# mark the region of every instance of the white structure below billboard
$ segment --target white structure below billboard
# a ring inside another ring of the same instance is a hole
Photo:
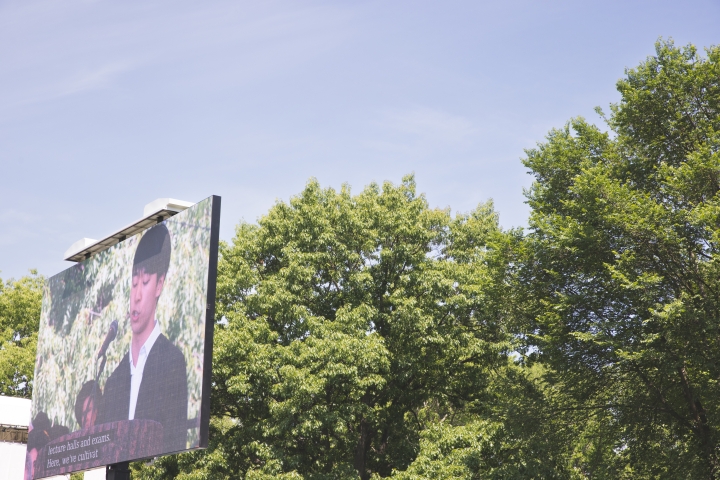
[[[20,443],[0,442],[0,465],[3,465],[0,469],[0,480],[22,480],[24,475],[26,444]]]
[[[30,420],[31,403],[28,399],[0,396],[0,428],[3,434],[0,444],[0,480],[22,480],[24,472],[26,448],[27,430]]]
[[[30,423],[31,407],[31,401],[27,399],[4,396],[0,396],[0,480],[23,480],[24,476],[26,451],[27,430]],[[54,476],[49,479],[65,480],[69,479],[69,475]]]

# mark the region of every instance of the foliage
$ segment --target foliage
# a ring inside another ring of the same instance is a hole
[[[38,275],[36,271],[31,271],[30,275],[17,280],[9,280],[4,283],[0,279],[0,395],[18,396],[28,398],[32,397],[32,389],[36,347],[37,343],[37,332],[43,286],[45,281],[43,277]]]
[[[406,177],[400,185],[371,185],[354,197],[347,186],[338,192],[311,181],[300,195],[275,206],[256,225],[240,224],[232,245],[223,246],[218,283],[218,317],[214,355],[214,386],[212,407],[217,423],[215,440],[198,471],[196,463],[160,466],[168,473],[176,465],[183,473],[178,478],[222,477],[269,478],[365,478],[405,470],[416,458],[424,425],[421,417],[431,404],[435,410],[461,410],[465,405],[485,395],[493,369],[505,366],[508,345],[499,307],[503,270],[491,268],[495,257],[489,242],[502,236],[491,204],[482,205],[469,215],[451,217],[449,211],[429,209],[423,196],[416,195],[413,177]]]
[[[658,42],[657,54],[630,71],[617,85],[622,96],[607,121],[612,133],[605,133],[581,119],[572,120],[564,129],[551,131],[546,142],[529,151],[525,162],[536,178],[528,196],[532,212],[528,242],[530,251],[521,278],[529,301],[525,306],[530,344],[538,350],[528,359],[541,361],[551,370],[553,381],[565,386],[565,406],[597,412],[585,422],[578,441],[587,452],[575,451],[574,464],[587,477],[618,478],[719,478],[718,450],[720,418],[720,366],[717,353],[720,349],[720,265],[717,258],[720,242],[720,48],[709,49],[703,59],[692,46],[678,49],[670,42]]]
[[[421,416],[425,425],[421,432],[419,453],[411,465],[404,471],[394,471],[392,476],[403,480],[459,478],[467,479],[573,478],[572,469],[568,467],[569,453],[565,447],[567,439],[576,436],[572,429],[573,422],[564,421],[575,413],[561,410],[556,400],[557,392],[542,381],[544,370],[538,365],[526,368],[509,359],[508,364],[494,373],[485,397],[458,410],[445,411],[441,417],[433,407],[424,409]],[[563,415],[563,421],[558,422],[557,414]]]

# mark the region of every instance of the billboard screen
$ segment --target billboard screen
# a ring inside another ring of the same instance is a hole
[[[220,197],[212,196],[179,213],[48,279],[43,294],[26,465],[26,479],[46,477],[126,461],[148,458],[207,446],[209,419],[209,394],[219,223]]]

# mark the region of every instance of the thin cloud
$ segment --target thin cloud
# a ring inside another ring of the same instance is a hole
[[[417,107],[404,111],[394,111],[386,113],[381,125],[396,132],[413,135],[428,140],[445,143],[456,143],[476,135],[479,130],[470,120],[464,117],[425,107]]]
[[[32,224],[40,220],[40,218],[38,215],[25,212],[15,209],[5,209],[0,212],[0,224],[7,223],[11,223]]]
[[[124,73],[133,69],[133,64],[129,62],[116,62],[104,65],[96,69],[80,73],[68,81],[65,85],[58,89],[58,94],[55,96],[65,96],[84,92],[90,90],[94,90],[109,87],[115,79]]]
[[[19,245],[22,241],[38,236],[35,226],[41,219],[38,215],[33,214],[14,209],[5,209],[0,212],[0,246],[5,247]]]
[[[24,91],[15,91],[16,95],[11,98],[5,97],[4,107],[17,107],[39,103],[69,96],[112,87],[121,75],[133,70],[138,62],[112,62],[93,69],[89,69],[73,73],[58,81],[38,84]]]
[[[304,7],[282,2],[269,5],[255,5],[248,3],[187,4],[184,8],[168,8],[170,2],[136,3],[123,10],[99,7],[100,3],[76,0],[64,8],[36,0],[24,7],[20,2],[0,7],[6,18],[0,20],[0,49],[6,55],[0,69],[0,109],[22,106],[122,85],[124,73],[134,70],[149,80],[140,88],[134,85],[131,91],[140,92],[158,87],[156,83],[160,77],[165,90],[237,88],[296,67],[340,46],[356,31],[352,26],[362,10],[356,7],[320,6]],[[107,22],[107,9],[118,14],[117,22]],[[11,41],[16,43],[16,48],[7,48]],[[4,111],[3,118],[12,114]],[[41,35],[31,33],[40,30]]]

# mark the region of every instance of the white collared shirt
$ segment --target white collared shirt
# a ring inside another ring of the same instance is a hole
[[[130,364],[131,382],[129,413],[128,419],[133,421],[135,413],[139,389],[142,381],[143,373],[146,361],[152,347],[159,336],[161,334],[157,320],[155,320],[155,325],[149,337],[140,349],[138,356],[137,365],[133,365],[132,356],[132,344],[130,347],[129,358]]]

